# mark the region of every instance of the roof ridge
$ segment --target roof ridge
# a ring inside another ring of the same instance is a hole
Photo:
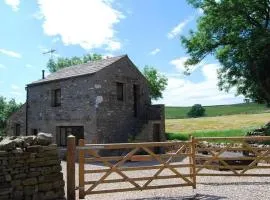
[[[91,62],[91,60],[85,63],[78,64],[69,66],[70,67],[65,67],[57,71],[52,73],[53,75],[53,73],[62,72],[60,71],[64,70],[77,67],[82,66],[88,65],[89,64],[101,62],[106,60],[119,58],[120,60],[123,56],[124,57],[128,55],[124,54],[123,55],[111,57],[106,58],[98,60],[92,60]]]
[[[73,77],[84,75],[91,74],[95,73],[103,69],[108,66],[109,66],[123,58],[127,56],[126,54],[118,56],[112,57],[111,57],[99,60],[92,61],[80,64],[74,65],[67,67],[65,67],[57,71],[50,74],[43,79],[40,79],[29,84],[27,85],[32,85],[42,83],[68,78]]]

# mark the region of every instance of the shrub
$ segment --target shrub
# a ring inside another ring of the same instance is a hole
[[[188,117],[200,117],[205,115],[205,110],[202,106],[201,104],[194,104],[191,108],[187,114]]]
[[[188,134],[176,133],[166,133],[167,139],[168,140],[181,140],[185,141],[189,139],[189,135]]]

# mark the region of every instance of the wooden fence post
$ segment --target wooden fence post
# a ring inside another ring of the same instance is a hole
[[[76,199],[75,190],[75,157],[76,151],[75,136],[71,135],[69,135],[67,139],[67,171],[66,169],[67,176],[67,200],[74,200]]]
[[[189,145],[190,143],[189,148],[189,152],[187,152],[191,154],[192,152],[192,138],[191,140],[192,135],[190,134],[188,135],[189,139]],[[189,170],[190,179],[192,179],[192,173],[193,175],[192,168],[193,167],[190,167]],[[189,164],[193,164],[192,160],[192,156],[190,154],[189,159]]]
[[[85,195],[85,182],[84,175],[85,177],[84,170],[85,159],[84,152],[86,150],[81,149],[79,151],[79,197],[80,199],[84,199]],[[80,147],[84,147],[85,143],[85,140],[84,139],[80,139],[79,141],[79,145]]]
[[[192,175],[193,189],[196,189],[196,157],[195,159],[196,155],[196,142],[193,136],[191,136],[191,152],[192,168]]]

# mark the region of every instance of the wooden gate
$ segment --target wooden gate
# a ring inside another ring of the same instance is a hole
[[[265,143],[270,144],[270,136],[255,136],[251,137],[223,137],[195,138],[194,141],[196,151],[195,160],[196,176],[252,176],[269,177],[270,175],[269,171],[266,173],[261,172],[261,170],[259,174],[251,170],[254,169],[270,169],[270,150],[269,146],[266,146]],[[221,173],[218,171],[223,171],[226,173]]]
[[[104,193],[131,191],[176,187],[191,186],[195,189],[196,185],[196,180],[194,164],[195,152],[192,148],[192,141],[182,142],[163,142],[108,144],[85,144],[85,140],[80,140],[77,148],[75,146],[75,140],[73,136],[69,136],[68,141],[68,151],[67,162],[71,162],[68,167],[69,169],[72,165],[72,170],[68,169],[68,175],[72,175],[71,181],[75,180],[73,173],[75,174],[75,155],[74,151],[77,149],[79,158],[79,198],[84,198],[85,195]],[[75,198],[75,184],[68,184],[68,199],[72,199]],[[158,154],[154,153],[154,147],[160,147],[162,153]],[[103,155],[109,153],[110,156]]]
[[[270,173],[255,172],[251,169],[270,169],[270,147],[263,144],[266,142],[270,143],[270,136],[244,137],[191,138],[188,142],[164,142],[101,144],[85,144],[84,140],[79,140],[79,146],[76,147],[74,136],[68,136],[67,163],[67,196],[68,200],[75,200],[75,162],[76,148],[78,151],[79,173],[79,197],[84,199],[84,195],[141,190],[175,187],[191,186],[196,189],[196,176],[254,176],[269,177]],[[158,146],[161,152],[157,155],[153,150]],[[221,170],[226,170],[226,173],[220,173]],[[103,186],[107,184],[111,187]]]

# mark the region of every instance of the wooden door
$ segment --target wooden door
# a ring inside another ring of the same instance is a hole
[[[160,124],[156,123],[154,124],[153,125],[153,141],[156,142],[160,142]],[[160,147],[155,147],[154,150],[154,152],[158,154],[159,152],[160,154]]]

